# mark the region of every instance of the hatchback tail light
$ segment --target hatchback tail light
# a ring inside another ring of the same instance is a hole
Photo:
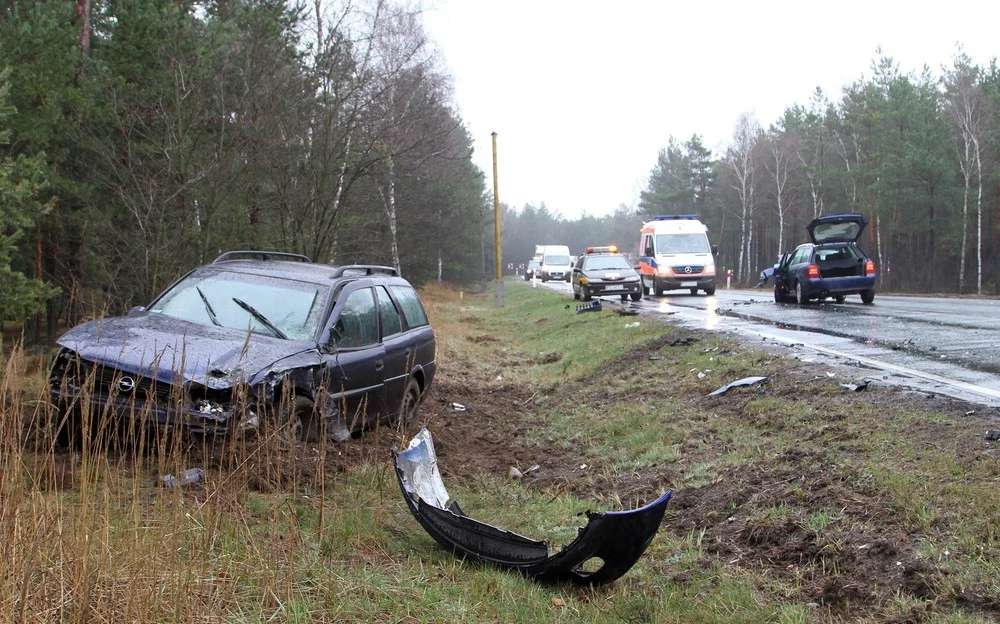
[[[868,260],[865,264],[865,274],[866,276],[875,274],[875,268],[873,260]]]
[[[807,268],[807,278],[812,279],[816,279],[820,277],[820,272],[818,266],[814,264],[810,264]]]

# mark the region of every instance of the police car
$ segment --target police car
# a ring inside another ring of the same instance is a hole
[[[579,256],[573,269],[571,281],[574,298],[589,302],[594,296],[619,295],[623,302],[631,297],[634,302],[642,299],[642,289],[639,276],[624,255],[618,253],[618,248],[613,245],[602,247],[588,247],[585,253]]]

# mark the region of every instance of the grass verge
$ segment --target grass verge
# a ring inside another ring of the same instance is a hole
[[[248,456],[198,443],[164,445],[157,452],[126,453],[100,448],[75,453],[44,444],[30,426],[45,409],[45,361],[8,347],[0,387],[0,570],[0,621],[84,621],[661,622],[989,622],[1000,618],[1000,461],[997,449],[980,436],[996,416],[963,404],[875,386],[860,394],[843,391],[844,370],[832,377],[790,359],[644,317],[619,316],[613,308],[579,315],[566,297],[511,281],[504,308],[494,307],[491,293],[434,286],[422,293],[439,340],[439,376],[420,416],[435,435],[447,487],[470,516],[561,546],[574,539],[583,511],[633,508],[669,488],[677,491],[660,532],[636,567],[613,585],[596,589],[541,585],[517,575],[461,562],[439,548],[404,508],[387,450],[414,432],[376,431],[343,445],[307,447]],[[161,475],[195,465],[205,469],[206,480],[174,491],[157,486]],[[707,396],[722,384],[750,375],[768,376],[768,384]],[[526,476],[512,479],[511,466]]]

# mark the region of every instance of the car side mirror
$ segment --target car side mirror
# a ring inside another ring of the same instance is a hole
[[[127,316],[134,316],[140,313],[145,311],[145,306],[134,306],[128,311]]]

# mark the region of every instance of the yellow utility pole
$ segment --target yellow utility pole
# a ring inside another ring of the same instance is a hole
[[[493,171],[494,201],[494,224],[495,246],[495,303],[497,307],[504,307],[504,291],[502,275],[501,235],[500,224],[500,211],[499,204],[497,154],[497,132],[492,132]]]

